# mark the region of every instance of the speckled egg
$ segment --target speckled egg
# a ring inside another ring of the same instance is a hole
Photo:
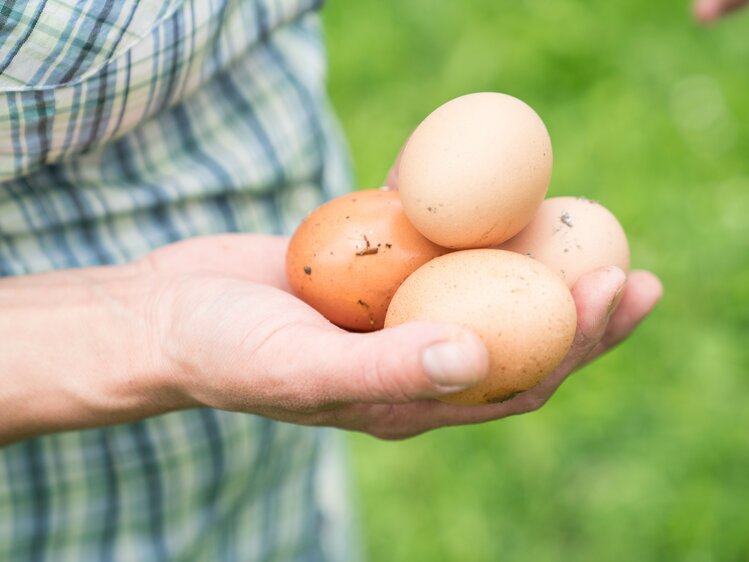
[[[599,203],[580,197],[555,197],[544,201],[530,224],[517,235],[499,247],[503,249],[527,255],[543,263],[562,278],[571,288],[583,274],[601,267],[616,266],[628,273],[630,265],[630,254],[626,235],[621,225],[614,215]]]
[[[432,243],[415,230],[405,216],[397,191],[364,190],[351,193],[330,201],[311,213],[302,223],[291,238],[286,258],[287,277],[295,295],[318,311],[334,324],[353,331],[369,331],[382,328],[388,305],[398,286],[417,268],[431,259],[449,251]]]
[[[570,349],[576,329],[576,308],[568,287],[543,264],[520,254],[494,249],[476,249],[453,252],[431,260],[411,274],[397,291],[390,304],[385,323],[387,327],[418,320],[452,322],[470,329],[484,341],[490,354],[490,372],[488,377],[476,387],[442,398],[446,402],[469,405],[502,401],[537,384],[559,364]]]

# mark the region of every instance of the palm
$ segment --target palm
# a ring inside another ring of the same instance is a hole
[[[323,316],[288,292],[284,266],[286,239],[279,237],[244,235],[228,235],[190,240],[159,249],[150,256],[149,263],[163,281],[158,299],[161,322],[168,336],[166,353],[175,358],[185,356],[184,350],[190,350],[189,360],[179,359],[175,362],[186,371],[200,377],[198,399],[214,407],[233,410],[258,410],[272,405],[259,398],[268,394],[267,389],[257,388],[258,384],[289,384],[294,375],[285,369],[284,358],[297,351],[288,345],[303,337],[305,331],[336,334],[344,332],[328,322]],[[237,389],[236,393],[227,394],[224,389]],[[269,364],[268,357],[275,358],[274,365]],[[260,370],[263,376],[250,376]]]

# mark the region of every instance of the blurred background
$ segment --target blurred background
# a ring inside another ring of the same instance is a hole
[[[634,267],[648,268],[661,275],[667,294],[653,315],[623,346],[572,377],[540,412],[481,426],[446,429],[394,444],[359,435],[349,436],[366,551],[372,561],[672,561],[749,561],[749,163],[749,10],[707,30],[693,23],[688,0],[526,0],[520,1],[330,0],[324,11],[330,57],[330,91],[350,144],[359,187],[379,187],[407,134],[434,108],[457,95],[484,90],[507,92],[528,102],[544,118],[554,145],[554,174],[549,195],[580,195],[599,200],[616,214],[629,234]]]

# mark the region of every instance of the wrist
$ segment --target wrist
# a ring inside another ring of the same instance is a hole
[[[195,405],[182,392],[179,376],[180,371],[171,357],[165,344],[161,298],[165,281],[144,262],[135,262],[107,271],[107,275],[86,278],[89,305],[83,314],[103,328],[97,332],[91,348],[98,351],[98,357],[93,357],[86,381],[97,381],[90,387],[92,393],[81,392],[81,396],[96,417],[113,416],[113,423],[131,421]]]
[[[134,264],[63,271],[0,280],[0,338],[4,343],[0,356],[0,371],[4,383],[0,393],[0,443],[49,432],[100,426],[135,420],[184,407],[173,384],[168,363],[162,356],[148,312],[151,295],[150,277]]]

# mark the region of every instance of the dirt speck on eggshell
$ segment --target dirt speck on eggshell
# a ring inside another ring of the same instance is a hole
[[[430,242],[413,227],[405,216],[397,191],[365,190],[346,195],[330,201],[311,213],[292,236],[287,253],[287,276],[294,294],[317,310],[333,323],[349,330],[368,331],[382,328],[388,304],[398,286],[414,270],[431,259],[449,251]]]
[[[597,202],[579,197],[556,197],[545,200],[529,225],[513,238],[497,247],[507,250],[531,256],[555,271],[571,288],[583,274],[600,267],[617,266],[627,273],[630,266],[630,254],[626,235],[620,223],[612,213]]]

